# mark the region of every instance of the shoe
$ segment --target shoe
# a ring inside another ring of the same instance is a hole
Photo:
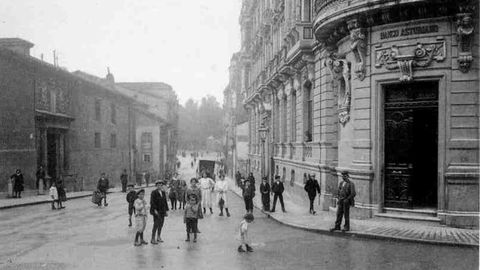
[[[153,245],[157,245],[160,244],[156,241],[152,239],[150,243]]]
[[[346,227],[344,227],[341,231],[343,232],[350,231],[350,228]]]
[[[100,207],[101,207],[101,203],[96,204]]]
[[[189,242],[190,242],[190,238],[188,238],[184,241]]]
[[[157,241],[159,243],[163,243],[164,241],[160,238],[158,238]]]
[[[338,227],[333,227],[335,228],[331,228],[330,231],[331,232],[332,232],[336,230],[340,230],[340,228]]]
[[[243,248],[242,246],[239,246],[237,250],[239,251],[237,252],[246,252]]]
[[[275,212],[275,211],[274,209],[269,212],[273,213]]]
[[[143,245],[139,242],[134,242],[134,246],[138,246],[136,247]]]
[[[285,213],[288,212],[286,210],[282,210],[284,214]]]
[[[128,227],[132,227],[132,226],[131,222],[128,226]]]
[[[210,213],[213,214],[213,211],[211,207],[210,209]]]
[[[197,239],[194,239],[193,242],[196,243],[197,241]]]
[[[247,252],[253,252],[253,248],[248,245],[246,245]]]
[[[104,205],[105,207],[108,206],[108,203],[105,203]]]
[[[222,212],[218,215],[220,216],[224,216],[223,212]]]
[[[228,211],[227,213],[227,217],[230,217],[230,213]]]
[[[316,213],[316,211],[314,211],[313,210],[312,215],[315,215]]]
[[[142,240],[141,239],[141,244],[144,245],[148,245],[148,243],[146,241]]]

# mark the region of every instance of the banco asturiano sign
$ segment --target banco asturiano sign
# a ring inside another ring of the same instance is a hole
[[[418,35],[420,34],[435,33],[439,31],[439,26],[437,25],[423,25],[425,26],[420,26],[404,27],[402,28],[389,30],[380,32],[380,38],[381,40],[394,38],[402,36]]]

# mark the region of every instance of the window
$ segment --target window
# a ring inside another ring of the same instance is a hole
[[[96,99],[95,102],[95,120],[97,121],[101,121],[101,101],[100,99]]]
[[[148,132],[143,132],[141,136],[141,145],[142,149],[152,149],[152,133]]]
[[[116,148],[117,146],[117,138],[116,134],[111,134],[110,141],[110,147],[112,148]]]
[[[287,142],[287,99],[286,94],[283,99],[282,106],[282,134],[283,132],[282,137],[283,137],[282,140],[283,142]]]
[[[297,101],[296,96],[296,92],[292,93],[291,104],[291,115],[292,119],[291,120],[291,142],[296,142],[296,117],[296,103]]]
[[[111,122],[114,124],[116,124],[116,108],[114,104],[112,102],[111,107]]]
[[[151,154],[145,154],[144,153],[143,158],[144,163],[150,163],[151,161]]]
[[[101,133],[97,132],[95,134],[95,141],[94,139],[95,148],[101,148]]]
[[[52,90],[51,92],[50,90],[50,110],[52,113],[56,113],[57,101],[57,96],[56,91]]]
[[[311,20],[311,1],[309,0],[302,0],[302,20],[303,22],[307,22]]]
[[[311,88],[312,90],[312,85],[310,81],[306,81],[304,85],[304,103],[305,119],[304,124],[305,122],[304,133],[304,142],[308,142],[312,141],[313,119],[313,100],[312,93]]]

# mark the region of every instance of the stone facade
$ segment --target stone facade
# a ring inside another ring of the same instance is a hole
[[[324,210],[332,210],[335,202],[334,196],[341,172],[348,171],[357,189],[356,206],[352,214],[363,217],[407,215],[452,226],[467,227],[478,227],[479,128],[478,107],[478,43],[478,3],[474,1],[384,1],[308,0],[290,1],[278,0],[252,1],[244,0],[240,19],[242,35],[242,87],[249,116],[249,143],[250,169],[257,177],[279,175],[288,183],[286,191],[299,200],[306,201],[303,186],[305,174],[315,174],[321,185],[320,207]]]
[[[20,39],[0,39],[0,89],[3,99],[0,109],[0,167],[1,176],[0,191],[6,191],[9,178],[17,168],[23,170],[26,190],[36,190],[35,172],[41,164],[45,167],[48,177],[52,179],[62,179],[68,191],[96,188],[97,180],[102,172],[106,173],[112,186],[118,186],[123,169],[127,170],[131,183],[140,168],[137,163],[140,140],[137,135],[145,125],[154,128],[156,152],[154,162],[156,170],[150,172],[156,177],[163,177],[165,168],[174,167],[176,147],[176,107],[178,102],[174,93],[169,85],[167,93],[158,98],[164,100],[155,107],[136,99],[140,94],[115,85],[113,75],[109,72],[106,79],[101,78],[79,71],[71,73],[66,70],[31,57],[28,51],[34,44]]]

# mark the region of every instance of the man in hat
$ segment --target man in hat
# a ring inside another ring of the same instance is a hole
[[[350,231],[350,223],[349,216],[350,206],[354,206],[354,198],[356,195],[355,187],[353,183],[349,180],[349,176],[348,172],[343,172],[342,175],[343,181],[339,185],[337,195],[337,216],[334,228],[330,229],[330,231],[340,230],[342,220],[343,216],[345,218],[344,227],[342,231]]]
[[[152,214],[154,223],[153,226],[152,231],[151,244],[155,245],[163,241],[160,237],[164,222],[164,218],[169,215],[167,213],[169,209],[167,202],[166,194],[164,190],[165,182],[161,180],[155,182],[156,189],[152,191],[150,199],[150,213]]]
[[[276,174],[274,184],[273,182],[272,187],[271,189],[274,194],[273,207],[271,212],[275,212],[275,209],[277,200],[279,198],[283,213],[284,212],[286,212],[283,199],[284,186],[281,180],[279,175],[277,175]]]

